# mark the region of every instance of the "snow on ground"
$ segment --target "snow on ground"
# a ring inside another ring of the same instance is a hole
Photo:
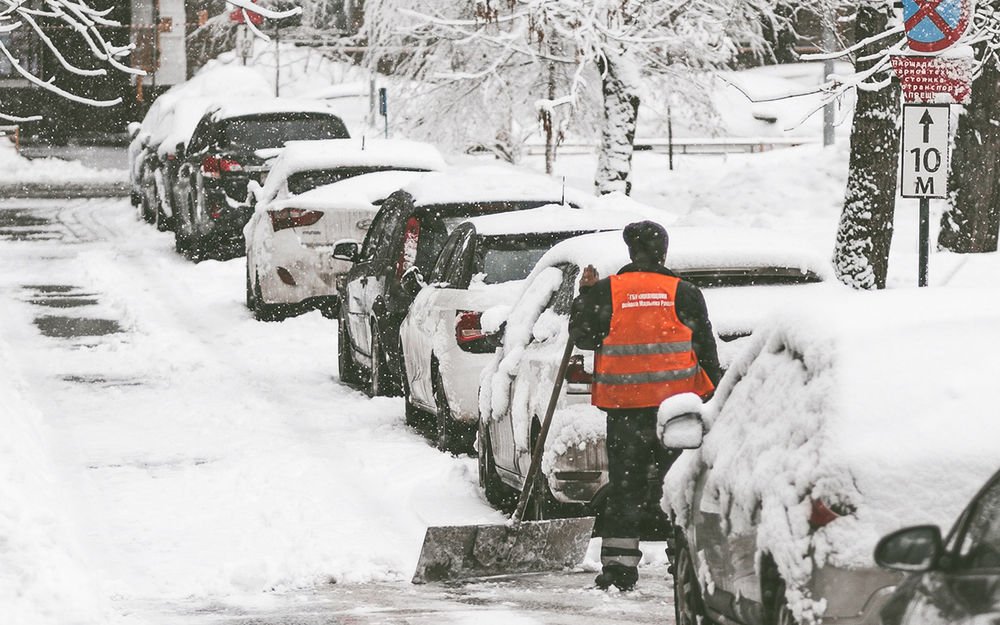
[[[90,185],[113,184],[125,182],[128,176],[127,171],[122,169],[101,169],[88,167],[77,160],[71,161],[55,158],[43,158],[29,159],[17,153],[13,144],[0,137],[0,187],[8,185]]]
[[[427,525],[503,522],[477,492],[475,460],[441,455],[404,424],[400,399],[370,399],[337,383],[335,324],[314,313],[278,324],[256,323],[243,306],[243,260],[191,264],[173,253],[170,238],[136,222],[125,200],[100,205],[84,203],[57,218],[85,240],[20,242],[0,241],[0,313],[5,362],[16,362],[29,384],[13,395],[8,363],[2,389],[37,410],[15,411],[21,420],[7,427],[6,445],[18,451],[0,464],[6,501],[24,501],[15,518],[0,515],[0,527],[15,524],[5,548],[18,556],[3,559],[0,584],[8,588],[24,587],[25,614],[39,614],[18,623],[100,622],[96,615],[139,600],[208,597],[221,602],[257,597],[263,592],[335,582],[410,579]],[[42,336],[35,322],[40,316],[65,314],[117,321],[121,333],[72,339]],[[100,302],[64,311],[30,303],[53,284],[76,286]],[[68,596],[59,606],[74,618],[46,617],[52,597]]]

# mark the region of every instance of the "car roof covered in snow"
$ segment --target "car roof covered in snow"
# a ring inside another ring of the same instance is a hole
[[[392,170],[359,175],[334,183],[321,186],[298,195],[273,202],[274,207],[281,208],[291,207],[304,209],[319,210],[334,208],[369,208],[376,209],[374,202],[384,199],[393,192],[425,174],[421,172]]]
[[[157,151],[160,156],[173,153],[178,144],[182,143],[186,146],[204,113],[215,103],[212,97],[198,97],[185,99],[177,103],[170,115],[165,118],[156,131],[151,134],[150,143],[160,145]]]
[[[277,114],[284,113],[319,113],[336,115],[336,110],[331,104],[325,101],[305,98],[256,98],[252,97],[233,99],[221,102],[213,112],[213,119],[220,120],[255,115]]]
[[[780,311],[760,329],[720,383],[714,399],[704,408],[708,434],[701,450],[684,454],[667,477],[672,508],[684,511],[692,472],[701,460],[713,468],[705,491],[726,490],[720,496],[733,495],[733,524],[755,516],[777,520],[769,502],[796,509],[806,520],[811,498],[857,510],[816,534],[811,550],[842,567],[873,567],[872,554],[877,538],[904,525],[932,523],[948,528],[986,478],[999,468],[1000,419],[996,418],[1000,392],[995,382],[995,364],[1000,343],[1000,290],[937,288],[868,293],[828,293]],[[760,534],[778,536],[783,554],[806,553],[810,531],[807,523],[779,523]]]
[[[829,278],[831,274],[829,259],[812,248],[804,245],[793,236],[762,229],[746,228],[712,228],[685,226],[665,226],[670,237],[665,265],[678,273],[719,268],[735,269],[742,268],[748,269],[776,267],[793,268],[812,273],[822,278]],[[601,276],[613,275],[631,260],[620,231],[585,235],[561,242],[540,259],[535,271],[561,263],[573,263],[579,266],[594,265]]]
[[[643,218],[638,215],[625,212],[588,207],[578,208],[557,204],[552,204],[543,207],[521,211],[484,215],[467,220],[481,236],[515,235],[520,234],[571,232],[578,231],[619,230],[629,223]]]
[[[313,141],[289,141],[275,160],[264,184],[264,197],[273,197],[276,191],[288,177],[298,172],[357,167],[382,167],[412,170],[433,171],[445,168],[446,164],[436,148],[428,143],[405,140],[330,139]]]
[[[561,203],[563,198],[563,187],[561,182],[551,177],[517,168],[494,165],[453,167],[447,171],[423,177],[403,190],[413,197],[415,206],[420,206],[509,201]],[[592,200],[592,196],[568,187],[565,192],[566,202],[580,206]]]

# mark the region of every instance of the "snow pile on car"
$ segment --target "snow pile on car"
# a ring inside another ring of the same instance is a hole
[[[663,506],[683,523],[690,517],[694,475],[703,464],[712,467],[704,494],[726,512],[725,523],[731,536],[748,535],[756,525],[758,549],[773,558],[788,586],[789,603],[801,623],[821,616],[825,605],[809,597],[805,584],[813,568],[827,564],[844,568],[873,567],[872,552],[879,537],[902,526],[932,523],[948,528],[980,485],[1000,466],[996,452],[1000,423],[995,417],[999,394],[994,379],[996,348],[1000,343],[1000,298],[996,292],[937,290],[830,296],[785,312],[755,334],[751,346],[731,368],[703,413],[708,431],[702,449],[684,453],[666,476]],[[809,524],[812,501],[820,501],[842,516],[817,530]]]
[[[63,494],[63,479],[53,463],[42,418],[35,407],[24,395],[23,385],[13,368],[16,359],[4,343],[0,341],[0,362],[5,362],[4,375],[0,377],[0,418],[5,432],[0,439],[0,501],[4,502],[0,515],[0,602],[5,623],[28,625],[48,623],[96,623],[105,621],[99,593],[82,555],[70,522],[72,515]]]

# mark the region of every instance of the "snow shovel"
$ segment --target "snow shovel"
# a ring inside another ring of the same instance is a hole
[[[502,525],[445,526],[428,528],[412,583],[419,583],[555,570],[575,566],[583,560],[593,531],[594,517],[556,519],[540,521],[522,521],[523,517],[539,472],[546,439],[574,344],[569,339],[562,358],[550,399],[515,511],[509,521]]]

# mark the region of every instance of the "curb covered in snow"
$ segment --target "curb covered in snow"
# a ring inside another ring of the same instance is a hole
[[[129,195],[128,184],[123,182],[107,182],[95,183],[54,185],[50,183],[34,183],[0,184],[0,199],[7,198],[86,198],[109,197],[123,197]]]

